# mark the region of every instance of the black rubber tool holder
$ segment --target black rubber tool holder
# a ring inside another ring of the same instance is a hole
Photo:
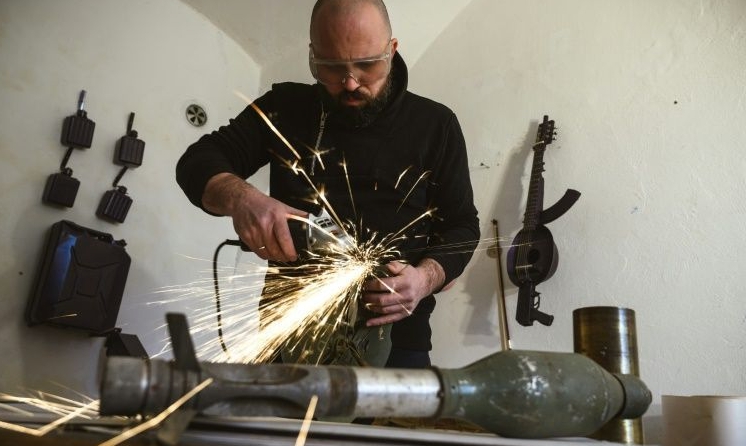
[[[84,106],[86,91],[82,90],[79,95],[77,114],[64,118],[61,136],[61,142],[67,149],[60,167],[60,172],[50,175],[47,180],[42,198],[44,202],[68,207],[72,207],[74,203],[80,183],[77,179],[72,176],[73,172],[71,168],[67,167],[67,163],[74,149],[87,148],[91,147],[93,135],[95,128],[95,122],[88,118]]]
[[[145,142],[138,138],[138,132],[132,129],[135,113],[131,112],[129,118],[127,128],[127,133],[117,141],[114,156],[114,163],[123,166],[112,184],[113,189],[105,192],[100,202],[96,214],[100,217],[112,221],[123,223],[131,206],[133,200],[127,194],[127,189],[123,186],[119,186],[119,182],[128,169],[141,166],[144,152]]]

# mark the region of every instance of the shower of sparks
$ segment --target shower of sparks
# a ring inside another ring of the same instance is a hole
[[[92,420],[98,419],[99,400],[90,400],[86,403],[79,402],[51,394],[39,392],[40,398],[14,396],[0,393],[0,412],[5,411],[32,417],[36,413],[14,406],[18,403],[62,416],[50,423],[39,428],[31,428],[21,425],[0,421],[0,428],[27,435],[38,437],[42,437],[60,426],[77,418]],[[207,378],[182,396],[160,413],[144,422],[123,431],[118,435],[97,445],[99,446],[116,446],[146,431],[157,427],[188,401],[213,382],[213,378]],[[318,399],[317,395],[312,394],[294,446],[304,446],[317,405]]]
[[[396,234],[372,234],[368,242],[345,247],[333,245],[333,251],[313,255],[303,267],[269,267],[255,263],[241,264],[237,271],[235,266],[219,268],[222,324],[227,353],[222,348],[216,332],[215,299],[211,278],[166,289],[163,293],[174,296],[151,304],[168,304],[182,301],[186,297],[194,303],[190,313],[190,331],[195,338],[198,357],[205,361],[255,363],[270,360],[274,352],[281,346],[300,362],[317,362],[326,354],[333,354],[333,338],[351,328],[364,282],[378,274],[382,265],[381,259],[400,257],[392,247],[401,237],[401,231]],[[474,247],[472,242],[447,246],[448,251],[470,250]],[[492,238],[479,242],[478,250],[485,250],[496,241]],[[262,292],[268,304],[262,307],[260,323],[259,301]],[[268,280],[265,288],[265,275]]]
[[[377,244],[369,243],[318,255],[312,255],[310,263],[292,272],[286,281],[282,274],[268,282],[265,292],[265,298],[268,303],[262,310],[264,318],[258,344],[261,349],[258,357],[265,358],[283,345],[300,359],[310,355],[317,361],[326,353],[335,334],[351,329],[355,321],[358,299],[366,279],[376,274],[376,268],[380,266],[379,261],[388,249]],[[317,351],[304,351],[311,344]]]
[[[33,397],[23,397],[0,394],[0,410],[6,410],[31,416],[35,414],[16,407],[8,403],[19,404],[24,404],[61,417],[39,428],[32,428],[2,421],[0,421],[0,428],[38,437],[44,436],[59,426],[77,418],[83,418],[90,419],[97,416],[99,400],[91,400],[86,403],[77,402],[64,398],[58,396],[39,392],[39,398]]]
[[[198,356],[207,360],[251,363],[267,361],[282,346],[301,361],[319,362],[324,354],[330,354],[330,341],[337,334],[344,333],[354,325],[359,296],[366,280],[376,276],[382,258],[390,257],[396,254],[390,244],[371,241],[365,243],[333,244],[323,253],[309,253],[309,260],[299,267],[262,267],[257,265],[242,274],[224,274],[222,283],[230,282],[234,287],[221,287],[221,313],[224,327],[230,327],[225,333],[224,339],[228,352],[223,351],[219,340],[212,335],[203,343],[198,343]],[[189,295],[204,303],[190,317],[191,333],[197,337],[215,333],[214,297],[206,282],[198,282],[186,287],[176,287],[164,291],[181,296],[170,300],[163,300],[158,303],[172,302]],[[258,301],[262,290],[266,303],[258,312]],[[315,351],[305,351],[312,344]]]
[[[162,423],[165,419],[176,411],[191,398],[208,386],[213,382],[213,378],[208,378],[190,390],[165,409],[164,411],[145,422],[125,431],[113,438],[100,444],[99,446],[115,446],[145,431],[153,428]]]
[[[5,411],[33,418],[39,414],[39,410],[56,415],[61,417],[39,428],[31,428],[23,425],[0,421],[0,428],[36,437],[42,437],[62,425],[76,419],[95,420],[99,419],[99,400],[95,400],[85,397],[86,402],[81,402],[44,392],[36,392],[38,397],[15,396],[0,393],[0,414]],[[213,378],[208,378],[178,399],[161,413],[134,427],[124,431],[115,437],[100,444],[99,446],[115,446],[149,429],[156,427],[177,410],[191,398],[213,382]],[[25,410],[19,406],[38,409],[36,411]]]

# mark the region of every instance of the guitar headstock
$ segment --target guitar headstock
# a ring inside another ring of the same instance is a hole
[[[536,141],[536,145],[547,145],[551,144],[554,139],[556,134],[555,129],[554,120],[549,120],[548,116],[544,115],[542,123],[540,123],[538,128]]]

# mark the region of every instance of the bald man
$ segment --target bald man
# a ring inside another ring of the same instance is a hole
[[[387,263],[389,277],[367,282],[361,300],[373,314],[365,323],[370,327],[391,324],[391,350],[386,367],[425,367],[430,365],[431,335],[429,317],[435,306],[434,295],[462,273],[472,255],[480,234],[469,175],[465,142],[456,115],[446,106],[407,91],[408,69],[399,53],[384,2],[376,0],[318,0],[311,13],[309,67],[316,84],[279,83],[255,102],[301,155],[300,165],[315,185],[324,189],[330,205],[343,221],[356,225],[360,243],[371,234],[391,234],[408,228],[397,247],[402,256]],[[272,132],[253,108],[248,107],[227,125],[193,143],[177,163],[177,181],[191,202],[211,214],[231,216],[237,235],[260,257],[275,265],[298,261],[287,222],[289,216],[305,216],[318,210],[308,204],[313,192],[307,181],[289,169],[284,161],[297,159],[287,146]],[[270,167],[270,192],[268,196],[245,180],[267,163]]]

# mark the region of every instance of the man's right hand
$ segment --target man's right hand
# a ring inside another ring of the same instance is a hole
[[[308,213],[285,204],[263,193],[239,177],[229,173],[215,174],[207,183],[202,198],[203,207],[211,212],[232,217],[234,229],[242,241],[261,259],[287,262],[297,260],[297,255],[288,225],[288,218],[292,215],[307,217]]]

